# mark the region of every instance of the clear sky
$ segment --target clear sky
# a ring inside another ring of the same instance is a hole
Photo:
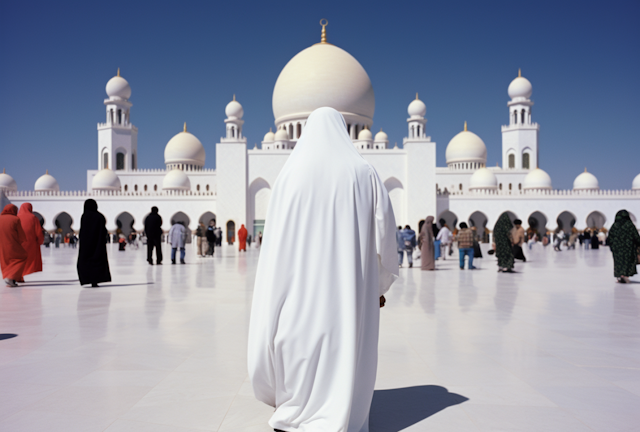
[[[488,166],[501,162],[501,125],[508,123],[507,88],[519,69],[533,84],[533,120],[540,124],[540,166],[550,174],[555,188],[570,188],[575,177],[587,167],[606,189],[628,189],[640,169],[640,24],[640,2],[482,1],[351,2],[313,1],[269,2],[15,1],[0,1],[0,166],[15,178],[20,189],[32,189],[36,179],[48,169],[64,190],[86,189],[86,170],[98,168],[96,123],[105,121],[105,84],[119,68],[132,87],[132,121],[138,128],[139,168],[163,168],[164,146],[187,122],[189,130],[201,140],[207,151],[206,167],[215,168],[215,144],[224,133],[224,108],[235,93],[245,109],[244,132],[252,148],[274,124],[270,98],[279,72],[295,54],[320,40],[319,18],[328,18],[328,41],[350,52],[367,70],[377,95],[373,132],[383,126],[392,144],[406,136],[406,109],[417,91],[427,106],[427,132],[437,144],[438,166],[445,166],[445,147],[467,120],[470,130],[482,137],[488,148]]]

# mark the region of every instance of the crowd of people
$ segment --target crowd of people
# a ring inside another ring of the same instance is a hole
[[[1,261],[4,281],[7,286],[16,287],[18,283],[24,281],[23,276],[43,270],[39,245],[64,244],[75,248],[79,243],[78,273],[81,284],[96,284],[111,281],[107,259],[106,245],[111,239],[94,200],[86,200],[79,239],[73,231],[63,235],[59,228],[52,235],[43,229],[39,220],[34,214],[31,203],[24,203],[20,209],[10,204],[3,209],[0,229],[3,240]],[[502,214],[493,229],[493,239],[489,254],[497,256],[498,272],[513,273],[515,260],[527,261],[522,246],[527,245],[529,250],[539,241],[544,247],[553,244],[554,250],[575,249],[577,244],[586,249],[597,249],[601,246],[609,246],[616,262],[614,275],[619,283],[628,282],[628,278],[636,273],[631,263],[640,262],[640,236],[627,211],[621,210],[609,232],[604,228],[590,228],[580,232],[574,226],[569,234],[558,228],[552,233],[548,230],[541,236],[534,228],[524,229],[521,220],[516,219],[512,222],[507,213]],[[418,234],[408,225],[397,227],[396,238],[399,268],[403,266],[405,256],[409,267],[413,267],[414,251],[418,250],[422,270],[435,270],[437,260],[453,255],[456,244],[460,269],[475,270],[474,259],[483,258],[480,246],[482,238],[475,227],[470,227],[463,221],[452,231],[443,219],[438,227],[432,215],[420,223]],[[196,241],[196,254],[200,257],[214,257],[215,248],[222,245],[223,232],[212,218],[207,226],[202,221],[192,233],[182,221],[173,221],[166,239],[171,246],[171,262],[185,264],[186,246],[192,236]],[[162,245],[164,236],[161,217],[155,205],[145,221],[144,230],[140,235],[132,228],[127,237],[119,227],[113,235],[122,252],[127,245],[138,249],[138,240],[147,245],[147,262],[154,266],[153,253],[155,249],[156,265],[162,265]],[[242,224],[237,233],[239,251],[246,251],[254,240]],[[262,231],[256,237],[256,248],[262,244]],[[99,237],[102,241],[87,240]]]
[[[488,253],[497,257],[498,272],[513,273],[515,260],[527,261],[523,248],[525,243],[531,251],[535,243],[540,242],[545,247],[552,243],[555,251],[561,251],[563,246],[569,249],[575,249],[577,242],[586,249],[597,249],[603,245],[609,246],[616,262],[625,264],[616,264],[614,274],[618,282],[625,283],[636,271],[631,269],[630,261],[640,265],[640,238],[637,230],[626,210],[621,210],[616,217],[616,221],[608,232],[605,228],[588,228],[581,232],[573,227],[569,236],[559,227],[552,233],[548,230],[541,238],[534,228],[524,229],[520,219],[511,220],[507,212],[502,214],[494,226],[492,246]],[[466,222],[462,222],[452,231],[444,220],[440,221],[440,229],[434,222],[434,216],[429,216],[420,225],[418,238],[409,225],[403,227],[397,226],[396,241],[399,267],[403,266],[405,255],[409,266],[413,268],[414,250],[418,250],[422,270],[436,270],[435,262],[439,259],[446,260],[447,256],[453,255],[454,245],[457,245],[459,264],[461,270],[467,269],[472,270],[477,268],[473,264],[474,258],[483,258],[480,244],[482,237],[478,235],[476,227],[469,227]]]

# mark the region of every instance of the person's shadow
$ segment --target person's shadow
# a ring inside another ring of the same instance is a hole
[[[397,432],[409,427],[449,407],[465,402],[469,399],[456,393],[451,393],[444,387],[432,385],[419,386],[375,391],[371,406],[369,424],[370,432]]]

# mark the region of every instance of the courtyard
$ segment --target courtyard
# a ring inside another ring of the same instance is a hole
[[[494,258],[486,254],[473,262],[479,270],[461,272],[455,255],[438,261],[435,273],[404,267],[381,312],[378,374],[370,421],[371,432],[422,431],[640,431],[640,277],[634,277],[629,285],[615,284],[609,248],[555,252],[538,244],[526,251],[528,262],[516,264],[516,274],[498,274]],[[164,266],[148,266],[144,247],[121,252],[108,245],[113,282],[96,289],[79,287],[75,267],[77,250],[68,248],[43,248],[44,272],[29,276],[20,289],[0,288],[0,401],[0,431],[157,432],[217,431],[268,432],[271,408],[255,401],[246,371],[246,348],[253,284],[260,250],[254,247],[241,255],[231,246],[218,247],[214,258],[197,258],[190,244],[185,265],[171,265],[166,248]]]

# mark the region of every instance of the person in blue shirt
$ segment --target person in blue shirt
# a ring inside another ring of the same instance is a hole
[[[397,246],[399,261],[399,267],[402,267],[404,253],[408,254],[407,255],[407,259],[410,269],[413,265],[413,251],[417,244],[415,231],[412,230],[409,225],[406,225],[403,231],[399,226],[396,235]]]

